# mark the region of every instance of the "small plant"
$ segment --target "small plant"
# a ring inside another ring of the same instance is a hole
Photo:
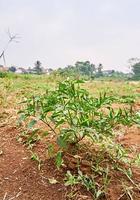
[[[78,143],[86,137],[95,140],[97,133],[99,138],[102,138],[102,135],[112,135],[113,128],[119,124],[130,125],[134,123],[135,117],[134,113],[130,110],[125,110],[120,109],[116,111],[111,107],[111,103],[114,102],[112,98],[107,96],[106,93],[100,94],[100,98],[95,98],[91,97],[87,91],[83,89],[81,89],[79,84],[83,81],[71,81],[67,80],[59,84],[58,88],[54,91],[47,92],[47,94],[30,98],[25,101],[26,107],[24,110],[20,111],[22,120],[31,117],[35,118],[30,122],[28,126],[33,127],[39,119],[50,129],[51,133],[57,136],[57,142],[61,149],[68,147],[69,144],[74,144]],[[103,112],[102,109],[107,109],[107,113]]]
[[[79,184],[79,181],[76,175],[72,175],[70,171],[67,171],[65,181],[65,186],[73,186]]]
[[[138,154],[134,160],[134,162],[139,168],[140,166],[140,154]]]
[[[24,143],[22,144],[25,144],[29,149],[33,149],[32,148],[35,144],[35,143],[41,139],[38,133],[39,129],[33,129],[32,131],[30,130],[29,132],[29,130],[21,132],[22,133],[17,136],[17,141],[22,142]]]
[[[38,169],[40,170],[41,169],[42,161],[37,154],[31,151],[31,158],[32,160],[37,162],[38,164]]]
[[[127,185],[123,183],[122,188],[123,186],[123,193],[120,197],[119,199],[121,200],[122,199],[125,197],[129,200],[134,200],[133,195],[134,192],[133,191],[134,188],[131,186],[127,186]]]
[[[68,186],[74,186],[80,184],[86,188],[88,190],[86,191],[91,191],[94,199],[96,200],[101,198],[100,197],[105,195],[105,191],[102,190],[99,185],[94,179],[93,177],[91,178],[88,176],[83,174],[82,171],[79,170],[77,175],[72,175],[70,171],[67,171],[65,182],[65,185]]]

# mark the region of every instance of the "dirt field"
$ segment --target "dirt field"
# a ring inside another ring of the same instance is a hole
[[[23,200],[56,200],[56,199],[60,200],[64,200],[68,199],[67,195],[69,194],[70,190],[63,185],[63,180],[64,176],[63,171],[57,171],[54,164],[54,160],[46,160],[42,167],[41,171],[39,171],[35,162],[31,161],[30,156],[30,152],[22,145],[17,142],[16,138],[19,133],[19,131],[14,127],[8,126],[0,127],[0,150],[2,151],[0,157],[0,199],[3,200],[3,199],[8,200],[12,199]],[[135,147],[140,153],[140,130],[132,128],[122,139],[121,137],[121,142],[128,147]],[[114,200],[118,199],[120,190],[116,190],[116,182],[110,186],[109,192],[108,196],[110,200]],[[80,190],[76,198],[77,200],[91,199],[90,194],[86,194]],[[53,178],[57,179],[60,182],[56,184],[50,184],[48,180]],[[136,174],[138,174],[136,178],[138,183],[140,180],[140,170],[137,170]],[[136,198],[136,200],[140,199],[139,193]]]
[[[21,130],[16,126],[17,115],[17,111],[19,107],[17,103],[24,95],[28,95],[31,88],[29,88],[27,93],[23,89],[23,85],[17,89],[17,85],[13,81],[12,83],[16,89],[13,89],[10,85],[8,89],[3,86],[4,88],[3,92],[1,91],[4,103],[1,103],[0,124],[0,200],[13,200],[11,199],[20,200],[65,200],[69,199],[80,200],[93,200],[91,193],[87,191],[82,187],[74,188],[73,189],[78,191],[73,192],[70,187],[67,187],[63,184],[64,180],[64,174],[66,169],[57,170],[53,159],[49,159],[45,160],[40,170],[38,170],[38,166],[36,162],[31,160],[31,155],[30,150],[16,140]],[[140,153],[140,129],[135,126],[130,127],[132,128],[127,128],[124,130],[124,134],[119,137],[118,140],[122,145],[133,150],[133,153]],[[118,174],[114,174],[111,180],[109,187],[107,196],[107,200],[125,200],[130,199],[130,196],[123,195],[120,186],[120,178]],[[137,91],[137,101],[135,106],[137,111],[140,109],[139,98],[140,84],[136,86],[133,82],[128,88],[125,93],[130,93],[133,91]],[[137,184],[140,184],[140,169],[135,167],[134,172],[134,178]],[[134,189],[135,194],[132,200],[140,200],[140,191]],[[42,150],[41,144],[38,144],[37,149],[40,153]],[[92,83],[85,87],[88,87],[90,92],[92,91]],[[57,180],[58,182],[53,184],[49,182],[52,180]],[[97,86],[102,90],[104,86]],[[117,93],[118,89],[113,93]],[[122,93],[125,87],[123,87]],[[27,89],[25,84],[24,87]],[[106,86],[109,87],[109,84]],[[76,194],[74,197],[74,193]]]

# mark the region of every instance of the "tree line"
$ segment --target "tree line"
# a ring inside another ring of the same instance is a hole
[[[58,68],[57,73],[58,73],[63,76],[87,76],[87,77],[92,79],[102,77],[117,77],[123,78],[125,77],[134,80],[140,80],[140,59],[136,58],[131,58],[130,60],[129,58],[130,69],[131,67],[131,72],[128,74],[121,72],[113,70],[105,70],[104,71],[103,66],[101,63],[97,65],[97,66],[89,61],[79,61],[77,62],[73,65],[68,65],[67,67],[63,68]]]

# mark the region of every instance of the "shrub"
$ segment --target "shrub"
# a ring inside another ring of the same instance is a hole
[[[0,72],[0,78],[4,78],[7,77],[7,72]]]

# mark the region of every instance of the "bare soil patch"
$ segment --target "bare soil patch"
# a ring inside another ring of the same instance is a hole
[[[17,129],[14,127],[2,127],[0,130],[0,148],[1,152],[0,159],[0,199],[3,200],[3,199],[7,200],[11,199],[22,200],[45,200],[49,199],[51,200],[62,199],[66,199],[66,195],[67,191],[65,186],[61,183],[55,184],[49,184],[48,178],[55,178],[61,181],[62,177],[61,173],[57,171],[53,163],[53,160],[49,160],[44,163],[44,167],[40,172],[38,169],[36,163],[30,160],[30,155],[24,146],[20,144],[16,141],[16,137],[18,133]]]
[[[38,164],[30,159],[31,155],[28,149],[21,144],[17,142],[16,138],[19,133],[16,127],[12,127],[9,125],[0,127],[0,200],[8,200],[12,199],[19,200],[62,200],[73,199],[67,196],[71,192],[69,188],[65,187],[63,183],[64,175],[64,170],[58,171],[55,166],[53,159],[47,159],[43,164],[41,170],[38,170]],[[128,147],[133,147],[137,148],[137,151],[140,152],[140,147],[139,149],[140,141],[140,129],[136,127],[132,127],[126,131],[126,133],[123,138],[119,141],[124,145]],[[122,189],[120,183],[121,178],[119,174],[112,174],[112,180],[108,190],[107,200],[116,200],[120,198],[121,200],[125,200],[129,199],[126,196],[120,197],[122,193]],[[82,188],[77,188],[78,191],[76,196],[73,197],[74,200],[91,200],[91,194],[87,192]],[[138,169],[134,171],[135,176],[135,180],[139,183],[140,177],[140,170]],[[54,178],[59,182],[56,184],[50,184],[48,180]],[[37,147],[38,152],[42,153],[42,145],[39,143]],[[140,200],[140,195],[137,191],[134,200]]]
[[[124,136],[121,140],[120,142],[125,145],[125,146],[135,148],[139,153],[140,151],[140,128],[137,127],[137,126],[134,126],[130,127],[130,128],[126,130],[126,134]]]

